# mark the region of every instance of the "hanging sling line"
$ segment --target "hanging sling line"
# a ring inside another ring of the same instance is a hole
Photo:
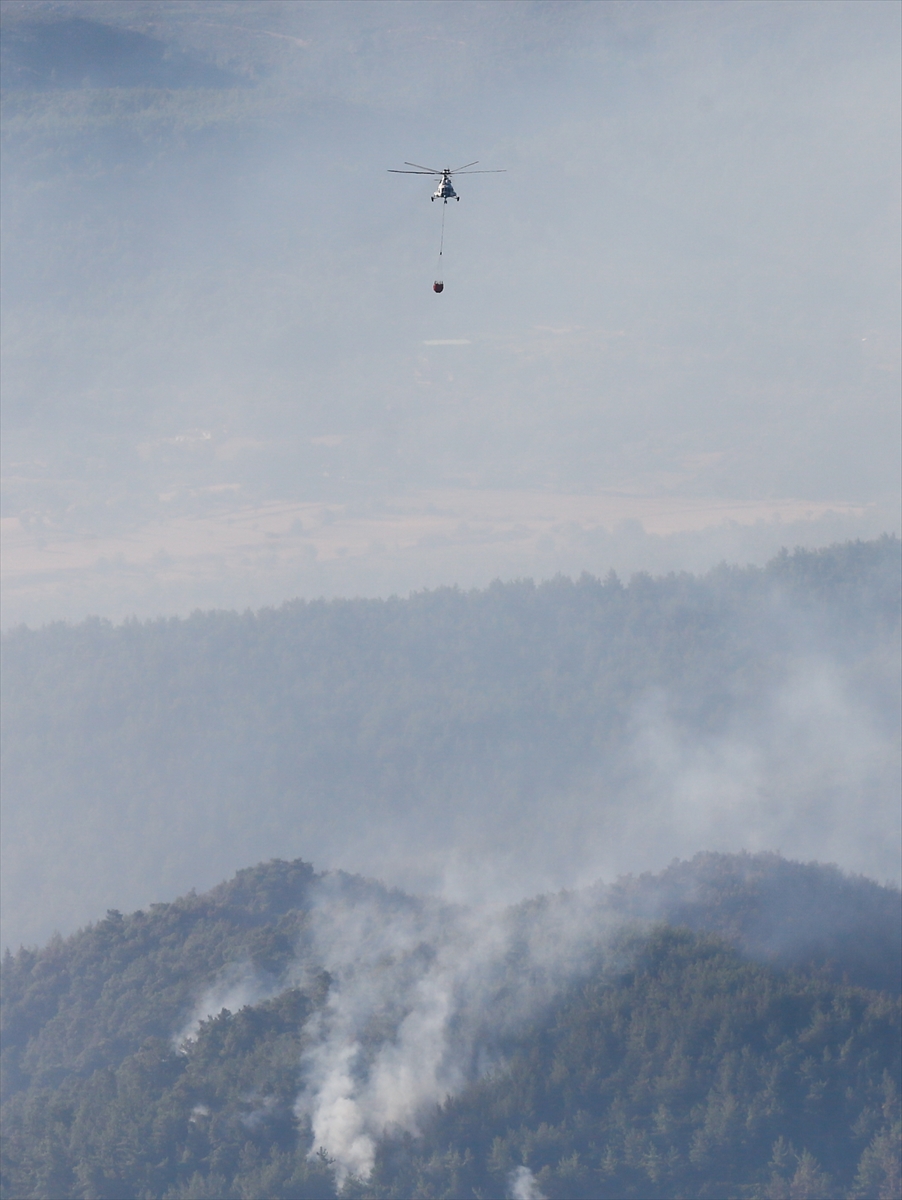
[[[433,290],[440,293],[443,289],[442,272],[444,231],[446,200],[442,205],[442,217],[440,247],[437,268],[437,276],[433,286]]]

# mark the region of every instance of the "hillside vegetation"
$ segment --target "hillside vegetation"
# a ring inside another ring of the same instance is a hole
[[[493,886],[510,898],[661,864],[704,848],[778,847],[791,856],[822,858],[881,879],[897,875],[899,703],[900,545],[890,537],[780,556],[762,568],[720,568],[703,577],[683,576],[509,582],[471,593],[449,588],[386,600],[295,601],[261,613],[198,612],[186,619],[19,628],[3,637],[2,758],[4,801],[3,919],[5,943],[44,941],[57,927],[67,932],[108,907],[137,907],[195,886],[207,888],[248,861],[301,854],[419,890],[443,885],[446,870],[468,871],[462,895]]]
[[[620,880],[614,887],[533,900],[504,914],[508,934],[480,960],[450,937],[461,913],[356,877],[318,874],[305,862],[275,862],[245,871],[213,891],[125,916],[115,912],[75,936],[5,958],[3,967],[4,1197],[150,1198],[499,1197],[527,1185],[546,1197],[855,1197],[893,1200],[898,1192],[900,1029],[898,962],[901,912],[899,892],[825,868],[762,856],[701,855],[660,875]],[[429,1068],[426,1042],[405,1043],[405,1028],[418,1014],[426,984],[445,988],[440,1054],[460,1061],[455,1092],[445,1100],[439,1074],[411,1122],[376,1121],[370,1172],[316,1149],[325,1084],[316,1071],[344,996],[365,1009],[339,1051],[357,1050],[347,1101],[362,1107],[385,1054],[409,1054],[410,1089]],[[565,929],[577,930],[572,954],[557,975],[549,974],[548,943]],[[431,971],[449,945],[460,960],[455,974]],[[480,1000],[477,1034],[468,1033],[468,991]],[[359,928],[360,941],[335,950],[351,925]],[[492,977],[482,991],[472,991],[475,976]],[[490,925],[487,913],[469,931]],[[376,955],[366,955],[378,929]]]

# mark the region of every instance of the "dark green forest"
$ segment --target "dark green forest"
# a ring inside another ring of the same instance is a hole
[[[449,588],[385,600],[294,601],[260,613],[198,612],[187,618],[113,624],[99,620],[11,631],[2,638],[3,925],[5,945],[44,942],[56,928],[68,933],[108,907],[136,907],[214,884],[248,862],[297,856],[378,876],[418,892],[440,886],[449,844],[472,866],[474,885],[508,865],[510,898],[661,864],[704,848],[778,847],[791,856],[835,861],[879,879],[897,877],[893,829],[898,822],[900,559],[899,539],[887,538],[783,554],[764,567],[723,567],[704,575],[512,582],[470,592]],[[695,825],[683,820],[699,775],[713,777]],[[729,818],[719,792],[742,788]]]
[[[471,592],[447,589],[387,600],[300,601],[257,613],[197,613],[186,619],[15,629],[3,638],[4,912],[14,936],[2,968],[3,1197],[90,1200],[317,1197],[712,1198],[898,1200],[902,911],[898,887],[874,881],[897,870],[900,544],[889,538],[781,555],[763,568],[721,568],[706,575],[513,582]],[[470,856],[485,890],[458,904],[417,887],[418,867],[451,848]],[[693,853],[701,845],[781,845],[806,853]],[[520,857],[516,904],[497,880],[506,859]],[[270,860],[208,889],[233,858]],[[700,808],[696,780],[710,780],[711,813]],[[709,821],[733,806],[738,824],[719,829]],[[329,867],[360,862],[374,879]],[[666,870],[642,871],[649,853]]]
[[[423,1106],[415,1130],[384,1129],[376,1140],[372,1173],[364,1181],[317,1149],[309,1116],[299,1105],[311,1046],[324,1036],[321,1020],[350,977],[322,961],[311,931],[323,909],[372,914],[386,932],[412,918],[427,920],[406,962],[427,961],[456,912],[353,876],[319,874],[303,861],[263,864],[208,892],[126,915],[115,912],[74,936],[5,957],[3,965],[3,1197],[105,1198],[432,1197],[755,1197],[764,1200],[823,1200],[835,1196],[895,1200],[899,1190],[900,1003],[899,966],[902,920],[899,892],[825,866],[793,863],[774,855],[700,855],[656,875],[625,878],[610,887],[535,899],[508,911],[510,926],[484,1006],[479,1050],[456,1093]],[[383,987],[405,958],[399,942],[373,961],[366,991],[380,997],[365,1016],[358,1075],[374,1070],[376,1048],[397,1045],[413,991],[393,1008]],[[520,1021],[505,1019],[535,984],[540,961],[527,936],[557,911],[567,925],[583,924],[577,961]],[[192,1037],[183,1034],[200,992],[238,967],[252,975],[261,998],[200,1017]],[[447,1053],[464,1044],[462,1003],[446,1022]]]

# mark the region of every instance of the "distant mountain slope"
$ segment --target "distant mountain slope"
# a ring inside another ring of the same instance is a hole
[[[703,577],[649,578],[509,583],[467,593],[447,588],[402,599],[295,602],[256,614],[216,612],[116,627],[98,620],[13,632],[3,638],[2,757],[4,800],[3,922],[6,942],[42,940],[109,907],[141,906],[153,898],[212,883],[246,861],[304,853],[322,863],[364,870],[418,891],[456,883],[460,895],[520,896],[688,858],[700,848],[777,848],[794,857],[818,857],[879,878],[898,877],[900,545],[895,538],[780,556],[763,569],[720,568]]]
[[[500,914],[472,913],[405,895],[355,876],[318,874],[304,862],[261,864],[210,891],[127,916],[117,913],[74,936],[3,960],[4,1196],[141,1197],[485,1196],[506,1194],[520,1170],[547,1196],[753,1196],[892,1195],[899,1046],[898,997],[857,987],[856,979],[896,981],[901,916],[899,892],[818,865],[790,863],[777,856],[699,855],[696,860],[607,888],[536,899]],[[362,1158],[322,1115],[337,1077],[321,1074],[332,1053],[355,1063],[344,1085],[370,1151]],[[400,1054],[411,1076],[404,1089],[421,1099],[404,1119],[373,1103],[372,1083],[392,1079]],[[700,933],[641,929],[639,913],[658,921],[682,918]],[[705,930],[792,971],[752,965]],[[324,1139],[336,1161],[307,1156]],[[358,1162],[375,1168],[365,1186],[353,1174]],[[421,1133],[400,1136],[392,1121]],[[453,1078],[455,1098],[439,1105]]]
[[[568,997],[551,1021],[528,1032],[503,1070],[446,1102],[430,1120],[422,1139],[386,1138],[372,1179],[346,1195],[387,1197],[543,1196],[551,1200],[654,1200],[659,1197],[749,1197],[815,1200],[848,1195],[891,1200],[899,1186],[899,1012],[884,1000],[857,989],[779,976],[744,963],[718,943],[665,931],[642,943],[633,969],[614,981],[594,981]]]
[[[689,862],[676,862],[660,874],[624,879],[601,891],[606,904],[625,917],[642,918],[718,935],[754,959],[783,966],[809,965],[861,986],[902,992],[902,908],[898,891],[859,877],[846,876],[834,866],[790,862],[773,853],[733,855],[702,853]]]

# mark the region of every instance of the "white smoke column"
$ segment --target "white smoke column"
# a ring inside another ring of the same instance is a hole
[[[530,908],[528,914],[513,910],[457,908],[435,902],[411,902],[384,893],[342,897],[334,880],[321,885],[311,922],[314,954],[333,978],[326,1007],[306,1028],[310,1046],[301,1060],[305,1085],[296,1105],[297,1114],[311,1121],[314,1151],[323,1148],[336,1162],[340,1181],[351,1172],[364,1179],[373,1168],[377,1140],[387,1131],[417,1132],[418,1116],[491,1065],[498,1038],[513,1032],[548,1003],[566,981],[579,977],[597,963],[599,916],[584,900],[564,896]]]
[[[508,1178],[509,1200],[547,1200],[541,1191],[531,1170],[525,1166],[521,1166],[510,1172]]]
[[[594,875],[616,875],[624,858],[635,864],[637,852],[645,855],[644,869],[656,869],[673,857],[691,858],[699,847],[726,852],[778,850],[792,859],[841,862],[844,868],[877,877],[898,879],[900,745],[897,679],[887,679],[895,664],[868,663],[866,672],[813,654],[787,662],[783,682],[754,711],[739,710],[713,732],[703,733],[680,717],[680,696],[652,690],[635,708],[631,781],[605,815],[604,845],[599,844]]]
[[[217,1016],[225,1009],[234,1014],[249,1005],[254,1005],[276,994],[281,988],[275,979],[263,979],[249,962],[241,962],[230,965],[211,986],[204,991],[194,1005],[190,1016],[172,1040],[176,1048],[196,1039],[201,1023]]]

